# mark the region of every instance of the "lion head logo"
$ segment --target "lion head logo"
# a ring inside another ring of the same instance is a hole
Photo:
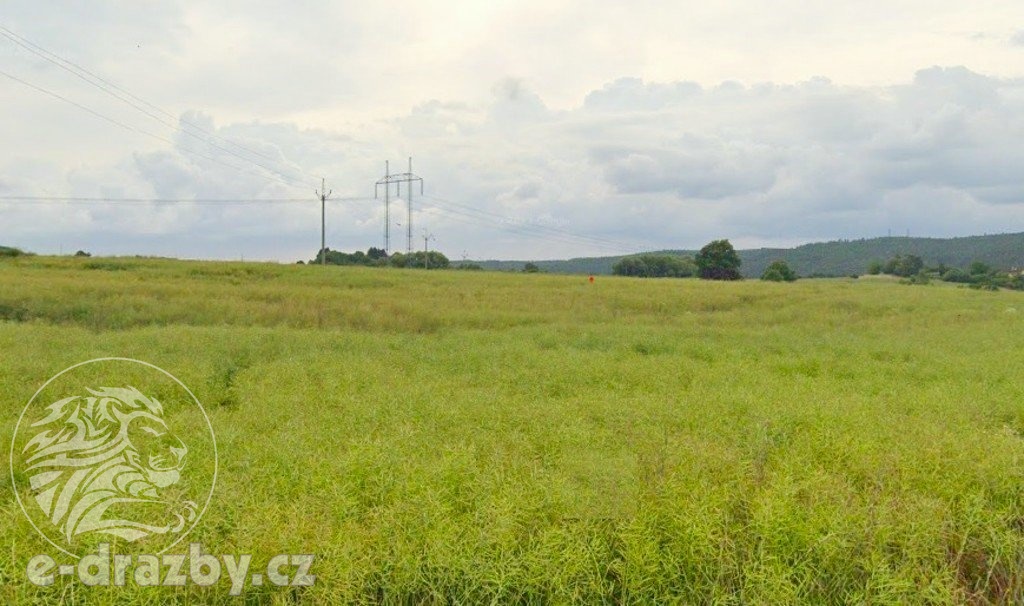
[[[86,389],[89,395],[64,398],[46,407],[47,415],[30,426],[38,432],[24,445],[25,468],[34,501],[69,543],[78,535],[101,533],[132,541],[154,534],[181,533],[196,517],[196,504],[191,501],[178,502],[161,496],[161,491],[177,483],[187,460],[188,450],[185,444],[171,432],[164,420],[162,404],[132,387]],[[137,517],[140,506],[159,523],[153,524],[127,519],[123,516]]]

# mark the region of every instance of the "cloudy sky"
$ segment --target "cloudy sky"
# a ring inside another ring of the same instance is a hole
[[[792,0],[658,1],[524,1],[400,3],[294,0],[287,2],[66,2],[59,8],[32,0],[5,0],[0,13],[0,242],[43,253],[146,254],[186,257],[291,260],[312,257],[319,245],[320,209],[313,193],[324,176],[336,199],[328,204],[328,247],[349,250],[383,245],[384,203],[372,197],[386,166],[404,172],[409,155],[425,182],[424,197],[414,192],[416,246],[423,227],[435,235],[434,245],[453,258],[551,258],[698,246],[723,236],[742,247],[791,245],[810,241],[892,235],[951,236],[1024,230],[1024,1],[844,0],[818,4]],[[392,249],[405,250],[405,205],[392,204]]]

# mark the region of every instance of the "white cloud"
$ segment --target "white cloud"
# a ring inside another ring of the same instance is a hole
[[[480,257],[539,257],[604,253],[606,246],[563,239],[561,229],[646,247],[697,247],[714,236],[757,245],[904,232],[938,235],[1024,230],[1024,81],[1020,80],[1019,51],[1006,43],[1005,23],[1024,23],[1024,8],[988,0],[972,4],[915,0],[897,5],[879,0],[814,7],[793,0],[710,3],[616,2],[528,2],[401,6],[311,2],[254,7],[249,3],[163,3],[155,11],[115,2],[55,14],[25,0],[12,0],[5,25],[171,111],[219,138],[167,128],[37,57],[0,39],[7,71],[126,123],[123,129],[30,89],[4,80],[0,136],[11,151],[0,163],[0,194],[178,198],[304,198],[308,203],[240,207],[139,205],[127,207],[1,205],[5,241],[47,253],[68,242],[97,252],[291,259],[311,257],[319,241],[319,208],[312,196],[322,174],[340,197],[368,197],[330,204],[329,245],[349,249],[380,245],[384,208],[371,197],[386,158],[400,172],[410,154],[431,198],[415,196],[416,229],[429,226],[442,250]],[[961,32],[1002,32],[991,45]],[[238,154],[276,170],[272,178]],[[395,202],[394,216],[404,218],[404,202]],[[542,230],[548,238],[525,238]]]

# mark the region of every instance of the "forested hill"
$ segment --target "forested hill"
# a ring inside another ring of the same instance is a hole
[[[944,264],[951,267],[966,267],[973,261],[982,261],[996,268],[1005,270],[1016,267],[1024,267],[1024,233],[1014,233],[942,239],[938,238],[887,237],[805,244],[792,249],[751,249],[738,251],[742,262],[741,272],[748,277],[758,277],[773,260],[785,260],[800,276],[823,275],[841,276],[864,273],[872,260],[884,261],[897,254],[911,254],[920,256],[927,265]],[[543,271],[556,273],[611,274],[612,267],[622,256],[533,261]],[[523,270],[524,261],[478,261],[485,269],[500,270]],[[673,250],[659,252],[688,255],[696,254],[694,250]]]

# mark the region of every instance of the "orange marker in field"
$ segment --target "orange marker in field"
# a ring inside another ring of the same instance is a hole
[[[594,276],[592,275],[589,276],[589,281],[590,283],[594,283]]]

